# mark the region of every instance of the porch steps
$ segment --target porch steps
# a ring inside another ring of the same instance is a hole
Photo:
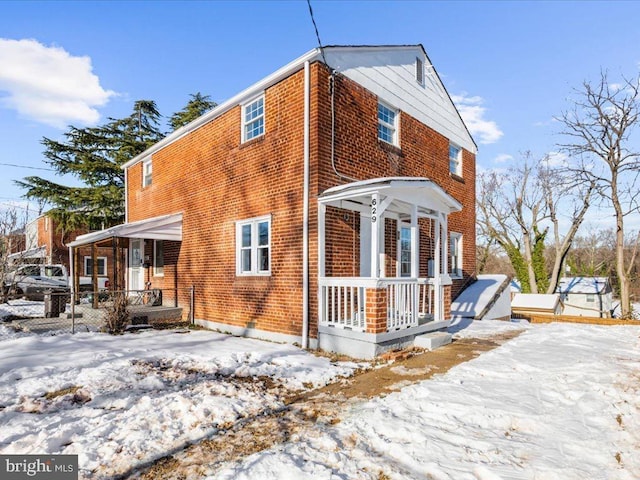
[[[433,350],[441,346],[451,343],[452,339],[452,335],[446,332],[440,332],[436,331],[423,334],[416,336],[414,340],[414,346],[428,350]]]

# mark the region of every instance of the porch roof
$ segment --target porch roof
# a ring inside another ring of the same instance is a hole
[[[7,258],[10,261],[17,260],[25,258],[46,258],[46,246],[40,246],[8,255]]]
[[[74,241],[68,244],[69,247],[75,247],[99,242],[103,240],[115,237],[134,238],[140,238],[158,240],[182,241],[182,213],[176,213],[147,219],[135,222],[126,223],[99,231],[77,236]]]
[[[389,209],[401,213],[408,213],[408,209],[403,208],[401,204],[410,205],[417,205],[421,214],[434,214],[440,212],[448,214],[462,210],[462,204],[443,190],[440,186],[430,179],[422,177],[385,177],[359,181],[330,188],[321,194],[318,201],[325,204],[345,209],[356,210],[362,207],[369,207],[371,200],[371,195],[377,193],[393,199],[396,207]]]

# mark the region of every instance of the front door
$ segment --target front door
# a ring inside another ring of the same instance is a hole
[[[130,239],[129,256],[129,267],[128,290],[144,290],[144,269],[142,265],[144,241],[141,239]]]

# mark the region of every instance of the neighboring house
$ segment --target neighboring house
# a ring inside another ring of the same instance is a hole
[[[55,222],[46,215],[42,215],[26,225],[24,250],[14,253],[8,257],[9,263],[13,265],[24,264],[63,264],[71,273],[69,250],[66,244],[69,240],[88,232],[82,230],[66,233],[60,232]],[[93,278],[94,264],[96,267],[97,280],[99,287],[108,284],[113,285],[114,277],[114,248],[99,247],[94,251],[90,246],[74,250],[75,263],[74,267],[81,283],[88,284],[92,282]]]
[[[516,293],[511,302],[511,309],[513,317],[526,317],[529,315],[559,315],[563,312],[559,294],[532,294]]]
[[[79,237],[70,247],[110,244],[115,238],[128,253],[127,284],[130,289],[144,288],[147,279],[153,288],[195,287],[194,316],[198,325],[244,335],[294,343],[369,358],[385,350],[409,344],[416,335],[449,326],[451,301],[475,273],[475,144],[421,44],[405,46],[327,47],[310,51],[170,135],[126,164],[126,224]],[[189,296],[180,292],[178,302],[186,307]]]
[[[610,318],[614,307],[613,300],[613,291],[608,277],[563,277],[560,280],[557,290],[560,294],[564,307],[562,312],[564,315],[585,316],[591,317]]]

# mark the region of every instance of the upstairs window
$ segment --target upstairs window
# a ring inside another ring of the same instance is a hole
[[[143,162],[142,185],[144,187],[150,186],[152,183],[152,159],[150,158]]]
[[[451,232],[449,242],[449,258],[450,272],[452,277],[457,278],[462,278],[463,274],[462,265],[462,234],[453,232]]]
[[[378,138],[393,145],[398,145],[397,124],[398,112],[390,107],[382,103],[378,103]]]
[[[449,144],[449,159],[450,173],[462,177],[462,149],[454,144]]]
[[[106,276],[106,271],[107,261],[106,257],[99,257],[95,260],[97,260],[97,276]],[[88,256],[84,256],[84,264],[85,276],[92,276],[93,272],[93,264],[92,257]]]
[[[243,136],[242,141],[244,142],[260,136],[264,134],[264,96],[262,96],[243,106]]]
[[[237,222],[236,227],[236,253],[237,275],[270,275],[270,241],[271,237],[270,228],[271,218],[268,216]]]

